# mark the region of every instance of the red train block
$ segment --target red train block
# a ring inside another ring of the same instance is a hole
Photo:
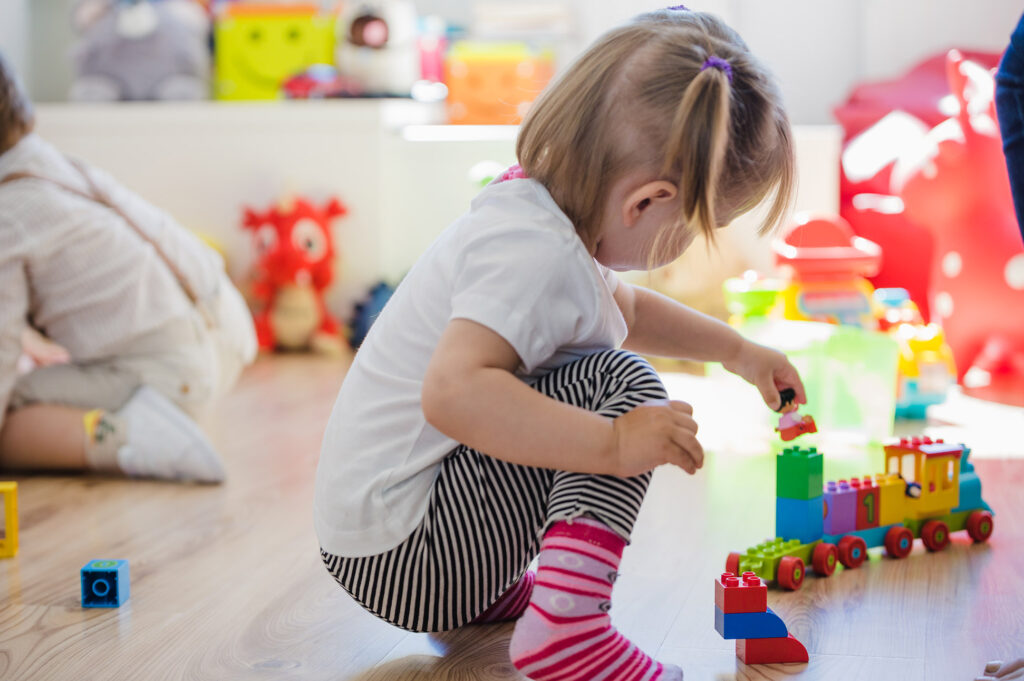
[[[746,664],[804,663],[809,661],[808,654],[803,644],[791,634],[784,638],[736,639],[736,655]]]
[[[715,604],[718,609],[727,614],[762,612],[767,612],[767,585],[754,572],[745,572],[741,578],[727,572],[715,581]]]
[[[850,483],[853,488],[857,490],[856,529],[860,530],[878,527],[880,511],[880,490],[870,476],[865,476],[862,480],[852,479]]]

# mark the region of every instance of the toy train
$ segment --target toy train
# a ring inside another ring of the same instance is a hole
[[[823,487],[823,456],[814,448],[789,447],[777,456],[776,484],[776,538],[750,548],[744,553],[731,553],[726,561],[726,571],[735,574],[751,571],[767,581],[775,580],[781,588],[795,590],[801,587],[808,565],[820,576],[831,576],[838,563],[851,570],[865,561],[869,547],[884,546],[890,558],[904,558],[911,552],[915,538],[920,537],[928,551],[940,551],[949,545],[950,533],[965,530],[974,542],[984,542],[993,534],[993,511],[982,498],[981,482],[969,459],[970,449],[961,444],[948,444],[940,440],[914,437],[885,447],[886,472],[858,479],[831,481]]]

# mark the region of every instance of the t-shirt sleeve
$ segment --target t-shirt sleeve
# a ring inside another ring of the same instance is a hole
[[[585,319],[592,319],[595,302],[594,279],[582,267],[589,266],[576,250],[576,246],[557,234],[525,228],[472,239],[462,250],[455,262],[451,319],[467,319],[486,326],[506,340],[514,348],[522,362],[524,370],[529,373],[554,355],[557,349],[570,343],[578,336]]]

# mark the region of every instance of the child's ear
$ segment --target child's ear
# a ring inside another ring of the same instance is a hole
[[[677,187],[670,182],[663,180],[656,180],[641,185],[628,194],[623,205],[623,222],[626,227],[633,227],[645,212],[651,208],[662,204],[674,201],[678,193]]]

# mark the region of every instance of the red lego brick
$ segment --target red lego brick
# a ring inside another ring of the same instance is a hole
[[[880,504],[880,490],[870,476],[865,476],[862,481],[855,479],[851,480],[851,486],[857,490],[856,529],[861,530],[879,526]]]
[[[767,584],[752,572],[745,572],[741,578],[727,572],[715,581],[715,604],[718,609],[727,614],[767,612]]]
[[[785,638],[736,639],[736,656],[746,664],[806,663],[809,661],[808,653],[802,643],[791,634]]]

